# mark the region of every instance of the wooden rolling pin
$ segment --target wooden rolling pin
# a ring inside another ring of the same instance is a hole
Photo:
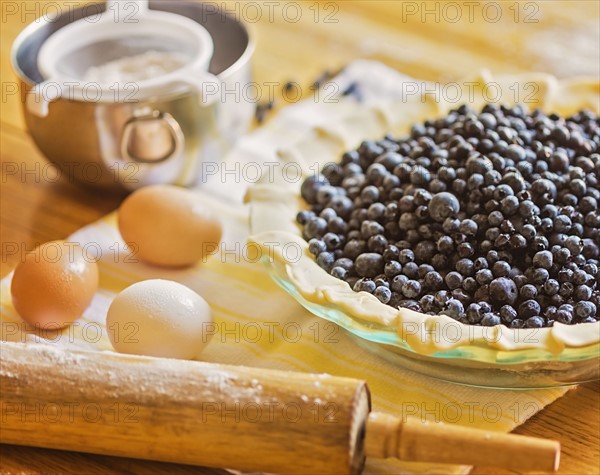
[[[2,342],[0,346],[0,395],[1,417],[0,443],[5,443],[253,471],[287,474],[360,474],[366,457],[394,457],[407,461],[489,465],[522,470],[553,470],[557,468],[560,449],[558,442],[439,424],[424,424],[416,420],[403,421],[398,417],[370,412],[370,396],[365,382],[347,378],[210,364],[197,362],[132,356],[106,352],[69,351],[49,346]]]

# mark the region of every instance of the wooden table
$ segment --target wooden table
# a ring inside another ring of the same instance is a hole
[[[595,1],[564,2],[558,1],[518,2],[509,0],[485,6],[471,3],[428,2],[281,2],[272,8],[261,4],[258,9],[227,3],[232,12],[251,22],[258,44],[254,62],[256,80],[261,84],[270,81],[296,81],[305,88],[325,69],[335,69],[358,57],[377,59],[414,77],[438,81],[453,80],[483,68],[496,72],[546,71],[561,77],[583,74],[598,75],[600,70],[598,44],[600,3]],[[10,67],[10,46],[17,33],[51,2],[5,1],[0,4],[2,12],[1,49],[2,100],[1,107],[1,158],[2,166],[0,231],[2,245],[1,276],[6,275],[20,259],[21,254],[10,251],[15,245],[24,252],[45,241],[62,238],[116,208],[123,197],[103,194],[82,188],[64,178],[54,182],[51,178],[54,171],[32,143],[24,127],[18,94],[12,93],[15,79]],[[579,386],[533,417],[514,432],[560,440],[563,446],[560,474],[597,474],[600,470],[600,383]],[[107,457],[11,446],[0,446],[0,473],[140,473],[221,474],[225,471]],[[477,467],[474,474],[498,474],[507,472]],[[286,105],[280,97],[279,106]]]

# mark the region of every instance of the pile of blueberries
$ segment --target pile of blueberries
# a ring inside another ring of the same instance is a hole
[[[299,212],[297,221],[319,266],[334,276],[347,282],[356,291],[370,292],[383,303],[429,314],[445,314],[465,324],[490,326],[502,324],[512,328],[535,328],[600,320],[600,118],[587,110],[566,118],[536,110],[530,113],[522,106],[505,107],[487,103],[479,114],[464,105],[450,112],[446,117],[413,126],[409,136],[400,140],[387,136],[378,141],[364,141],[358,149],[344,153],[340,163],[327,164],[320,174],[306,178],[300,192],[311,209]]]

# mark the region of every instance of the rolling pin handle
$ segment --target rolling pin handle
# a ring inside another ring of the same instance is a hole
[[[404,420],[388,414],[370,413],[367,424],[365,447],[367,457],[382,458],[393,457],[404,461],[493,466],[510,469],[556,471],[559,465],[560,445],[557,441],[469,428],[456,425],[422,422],[414,418]]]

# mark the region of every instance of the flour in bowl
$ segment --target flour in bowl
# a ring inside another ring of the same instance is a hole
[[[97,66],[93,66],[87,69],[84,75],[84,80],[90,82],[96,82],[102,84],[112,84],[116,82],[127,82],[142,81],[166,74],[170,73],[182,67],[188,62],[189,58],[181,53],[171,52],[161,52],[152,50],[138,55],[123,57]]]

